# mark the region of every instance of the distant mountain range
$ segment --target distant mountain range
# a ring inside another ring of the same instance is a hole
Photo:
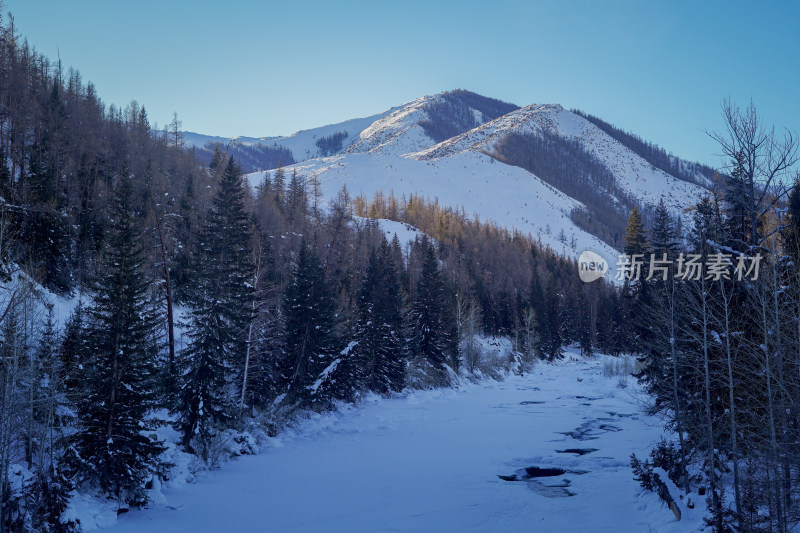
[[[418,99],[372,116],[302,131],[286,137],[224,138],[184,132],[185,141],[201,157],[209,157],[217,143],[237,158],[254,186],[280,164],[305,176],[315,175],[319,179],[324,197],[331,199],[345,184],[352,195],[363,195],[369,200],[378,192],[400,198],[418,194],[530,235],[566,256],[576,257],[584,248],[599,252],[613,265],[621,248],[627,214],[635,204],[647,215],[661,199],[686,224],[686,208],[696,202],[713,183],[714,169],[681,159],[594,116],[557,105],[532,105],[521,107],[459,89]]]

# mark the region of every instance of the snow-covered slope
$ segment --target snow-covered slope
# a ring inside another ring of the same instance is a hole
[[[246,145],[282,146],[290,150],[296,163],[317,157],[345,152],[356,153],[379,153],[387,155],[399,155],[420,151],[437,144],[427,127],[445,126],[456,134],[481,124],[516,107],[512,105],[465,91],[459,90],[433,95],[425,96],[408,103],[365,118],[358,118],[339,123],[301,131],[289,136],[269,137],[241,137],[227,138],[211,136],[190,132],[184,132],[184,139],[188,146],[202,147],[208,143],[236,143]],[[317,143],[322,139],[344,134],[341,144],[334,150],[321,150]],[[434,111],[439,114],[431,116]]]
[[[704,191],[702,187],[676,178],[655,167],[604,132],[588,120],[557,105],[530,105],[501,117],[460,135],[431,147],[414,156],[420,159],[431,161],[452,156],[467,151],[494,153],[497,144],[511,133],[538,135],[543,131],[560,136],[564,139],[578,141],[586,151],[598,158],[613,174],[618,187],[644,205],[654,206],[661,197],[674,214],[681,215],[686,207],[697,201]]]
[[[157,531],[164,533],[215,531],[258,532],[334,531],[339,532],[495,532],[694,532],[703,530],[703,496],[693,495],[694,509],[689,509],[686,498],[678,501],[683,517],[679,523],[654,493],[643,493],[630,470],[630,453],[643,457],[661,437],[663,422],[646,414],[643,393],[633,377],[604,377],[604,362],[618,360],[599,356],[586,360],[570,352],[566,361],[553,364],[541,363],[529,375],[465,385],[459,390],[416,391],[393,399],[368,398],[361,404],[307,419],[292,432],[283,433],[260,455],[240,458],[188,486],[169,481],[160,500],[144,510],[122,514],[109,532],[134,533]],[[525,479],[526,467],[562,469],[560,476]],[[522,479],[509,482],[498,477],[519,474]]]
[[[685,208],[695,202],[706,191],[702,187],[676,178],[655,167],[586,119],[557,105],[530,105],[522,109],[471,93],[458,91],[423,97],[373,117],[345,123],[353,134],[349,134],[341,152],[331,157],[309,159],[311,135],[324,135],[342,129],[340,124],[300,133],[279,142],[291,147],[298,161],[294,166],[300,174],[318,176],[324,196],[331,200],[344,184],[353,195],[365,195],[369,201],[378,190],[399,197],[418,194],[447,206],[463,208],[469,213],[532,236],[565,256],[576,257],[586,248],[598,252],[613,266],[617,261],[618,251],[578,226],[571,219],[572,210],[586,207],[523,168],[505,164],[492,157],[498,144],[509,134],[541,135],[545,132],[578,143],[613,175],[616,189],[641,206],[654,206],[662,196],[673,214],[686,217]],[[253,185],[261,181],[265,173],[259,172],[247,177]],[[437,143],[433,137],[443,132],[453,132],[451,137]],[[502,114],[486,115],[474,107],[495,111],[502,108]],[[608,206],[616,205],[618,198],[608,197]]]
[[[239,143],[247,145],[261,144],[265,146],[277,145],[285,147],[291,151],[295,161],[302,161],[319,156],[321,152],[316,143],[319,139],[343,132],[348,135],[343,139],[341,150],[345,150],[353,144],[360,141],[359,134],[371,125],[397,109],[393,108],[381,113],[367,117],[348,120],[343,122],[306,130],[302,130],[288,136],[264,137],[259,138],[249,137],[238,137],[230,138],[218,137],[189,132],[184,132],[184,141],[191,146],[203,147],[208,142],[225,144],[232,143]]]
[[[307,161],[290,167],[305,175],[315,174],[319,179],[324,198],[332,199],[345,184],[352,195],[362,195],[371,200],[376,192],[393,193],[398,198],[419,194],[432,200],[437,199],[441,205],[463,207],[467,213],[479,215],[483,220],[491,220],[503,227],[516,229],[537,239],[563,255],[577,258],[581,251],[591,249],[602,255],[611,266],[616,264],[617,252],[594,236],[578,228],[570,218],[570,211],[581,204],[545,183],[523,169],[501,163],[482,153],[469,151],[435,161],[423,161],[412,157],[371,153],[349,153],[334,157]],[[247,175],[253,187],[263,180],[264,172]]]
[[[360,140],[346,151],[350,153],[367,153],[387,155],[398,155],[411,154],[427,149],[444,140],[468,131],[518,108],[515,105],[462,90],[457,90],[423,97],[404,105],[372,124],[360,134]]]
[[[419,123],[429,118],[424,108],[428,105],[440,101],[441,95],[434,95],[420,98],[401,107],[375,122],[361,132],[359,140],[346,150],[350,153],[367,153],[389,155],[400,155],[419,151],[434,145],[435,141],[429,137]]]

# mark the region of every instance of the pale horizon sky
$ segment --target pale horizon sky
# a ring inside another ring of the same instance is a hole
[[[185,130],[226,137],[288,135],[296,131],[374,114],[427,94],[461,88],[524,106],[533,103],[555,103],[589,112],[685,158],[718,166],[717,148],[703,131],[721,129],[720,102],[728,96],[743,106],[753,99],[766,123],[798,131],[800,124],[798,53],[800,49],[800,5],[795,3],[697,2],[576,1],[572,2],[420,2],[294,2],[141,0],[134,3],[101,1],[5,0],[3,12],[12,12],[18,33],[40,52],[80,71],[85,81],[93,81],[104,103],[124,106],[134,99],[147,108],[151,122],[164,126],[176,111]]]

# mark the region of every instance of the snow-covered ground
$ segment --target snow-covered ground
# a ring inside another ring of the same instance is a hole
[[[476,531],[598,532],[701,531],[703,502],[696,498],[697,507],[692,511],[679,501],[684,518],[679,523],[654,494],[643,494],[632,476],[628,461],[632,451],[642,458],[662,434],[660,421],[643,413],[647,399],[630,377],[623,389],[620,378],[603,376],[603,356],[586,360],[569,353],[567,360],[554,364],[539,363],[531,374],[465,385],[455,389],[414,392],[395,399],[370,398],[360,405],[303,421],[296,429],[276,437],[261,455],[242,457],[186,486],[164,489],[165,499],[147,509],[121,515],[110,532],[245,532]],[[564,475],[527,481],[504,481],[498,475],[512,476],[530,466],[565,469]],[[575,448],[593,448],[591,454],[558,453]]]

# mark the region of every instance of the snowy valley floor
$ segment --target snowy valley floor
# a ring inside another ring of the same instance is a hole
[[[187,486],[164,490],[167,502],[122,515],[108,533],[147,532],[362,532],[370,531],[429,532],[501,531],[572,532],[700,531],[703,500],[691,511],[680,501],[684,519],[679,523],[654,494],[642,494],[628,466],[631,451],[643,458],[662,433],[660,420],[643,414],[644,400],[632,377],[622,389],[618,377],[603,377],[603,357],[583,360],[574,356],[556,364],[539,363],[531,374],[466,385],[459,390],[426,391],[391,400],[372,399],[359,406],[306,421],[299,432],[277,438],[259,455],[239,458]],[[497,477],[523,475],[528,466],[564,469],[565,474],[528,481],[505,481]],[[556,451],[576,448],[597,450],[583,455]]]

